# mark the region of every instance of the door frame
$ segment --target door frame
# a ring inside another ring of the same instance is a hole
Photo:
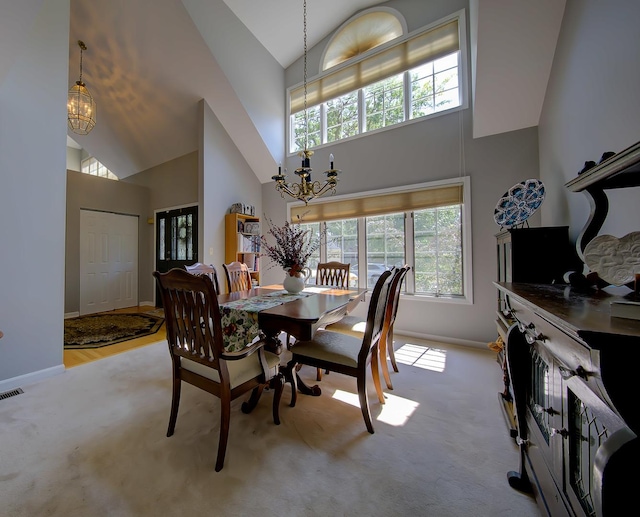
[[[197,242],[194,252],[195,252],[195,257],[194,262],[198,261],[200,243],[199,245],[200,236],[199,232],[201,224],[200,221],[200,205],[197,203],[188,203],[154,210],[153,253],[153,271],[158,270],[158,214],[189,208],[197,208],[197,216],[196,225],[194,229]],[[158,289],[154,278],[153,297],[154,306],[158,307]]]

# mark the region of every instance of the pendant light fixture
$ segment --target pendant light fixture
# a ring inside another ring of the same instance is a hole
[[[68,93],[68,125],[72,132],[81,135],[86,135],[94,128],[96,121],[96,104],[92,96],[87,89],[82,79],[82,65],[83,51],[87,49],[83,41],[79,40],[78,44],[80,48],[80,73],[79,80],[70,89]]]
[[[300,183],[286,183],[286,168],[283,175],[280,165],[277,174],[271,177],[276,183],[276,190],[280,192],[282,197],[286,194],[307,204],[311,200],[330,192],[335,195],[335,188],[338,181],[338,175],[341,171],[334,168],[334,157],[332,153],[330,156],[330,168],[324,173],[328,176],[324,183],[317,181],[311,181],[311,175],[312,169],[310,163],[310,158],[314,153],[308,149],[308,121],[307,98],[307,2],[304,0],[303,7],[304,64],[304,116],[305,132],[304,149],[298,153],[302,160],[301,166],[294,171],[296,175],[300,178]]]

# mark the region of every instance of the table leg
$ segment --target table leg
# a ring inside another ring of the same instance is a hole
[[[270,333],[264,333],[264,338],[265,344],[264,349],[277,355],[281,355],[283,350],[281,342],[279,338],[279,332],[274,334]]]

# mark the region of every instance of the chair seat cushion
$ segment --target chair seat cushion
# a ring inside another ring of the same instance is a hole
[[[230,387],[232,389],[262,374],[262,368],[260,364],[258,353],[254,353],[249,356],[238,360],[230,360],[226,362],[230,377]],[[218,370],[188,359],[182,358],[181,363],[182,368],[212,380],[216,382],[220,382]],[[265,351],[265,357],[269,368],[274,376],[277,374],[280,360],[279,356]]]
[[[292,353],[297,356],[304,356],[327,361],[353,367],[357,367],[358,363],[358,357],[362,344],[362,340],[352,336],[336,332],[325,330],[318,330],[313,339],[309,341],[298,341],[292,348]]]
[[[332,331],[350,335],[362,339],[366,326],[366,321],[354,316],[346,316],[337,322],[327,326],[326,329]]]

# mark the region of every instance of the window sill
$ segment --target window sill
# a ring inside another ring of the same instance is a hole
[[[435,296],[423,294],[413,294],[401,293],[401,300],[407,300],[414,301],[422,303],[426,302],[439,303],[448,303],[456,305],[470,305],[474,302],[466,297],[462,296],[458,297],[446,296]]]

